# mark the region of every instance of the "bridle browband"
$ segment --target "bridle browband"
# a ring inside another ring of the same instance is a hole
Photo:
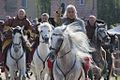
[[[42,38],[43,41],[38,41],[41,43],[42,43],[49,44],[47,43],[46,43],[44,39],[45,39],[41,34]],[[43,32],[39,32],[39,36],[40,34],[41,33]]]

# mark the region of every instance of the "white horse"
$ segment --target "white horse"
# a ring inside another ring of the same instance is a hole
[[[50,23],[44,22],[46,23],[42,23],[42,24],[38,26],[39,36],[39,44],[37,48],[34,53],[33,58],[32,65],[31,63],[32,67],[32,71],[34,72],[36,79],[37,80],[44,80],[44,76],[47,75],[48,75],[47,65],[46,62],[48,57],[49,49],[49,42],[50,38],[49,40],[51,33],[52,29],[52,25],[48,24]]]
[[[58,27],[54,29],[51,37],[51,53],[56,55],[57,58],[56,59],[53,66],[53,72],[54,80],[85,80],[85,78],[84,71],[82,65],[82,61],[84,64],[84,58],[87,57],[91,57],[88,53],[90,50],[91,52],[90,47],[88,43],[87,38],[87,37],[83,32],[79,32],[78,30],[78,33],[76,28],[76,30],[72,30],[68,28],[67,29],[65,28],[62,29],[61,27]],[[73,31],[77,31],[75,32]]]
[[[25,27],[20,28],[22,27],[18,26],[14,28],[13,27],[12,34],[12,41],[13,39],[12,43],[12,47],[11,45],[10,49],[8,49],[7,58],[6,65],[8,66],[10,75],[10,80],[15,80],[16,75],[16,71],[19,71],[20,72],[19,75],[20,80],[25,80],[26,68],[26,55],[24,50],[23,49],[23,45],[22,47],[23,43],[22,45],[23,35],[23,28]]]

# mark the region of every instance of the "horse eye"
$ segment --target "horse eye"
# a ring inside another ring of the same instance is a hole
[[[47,31],[50,32],[50,30]]]
[[[42,30],[39,32],[44,32]]]
[[[55,36],[56,34],[55,33],[51,34]]]

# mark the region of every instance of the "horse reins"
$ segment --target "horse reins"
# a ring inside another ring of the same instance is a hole
[[[17,63],[17,68],[19,68],[18,66],[18,62],[24,55],[24,51],[23,54],[17,59],[16,59],[12,56],[11,52],[11,48],[10,50],[10,56],[14,61],[15,59],[16,65]]]
[[[69,51],[63,55],[58,58],[62,58],[66,55],[71,52],[71,50]]]
[[[66,80],[66,77],[74,67],[76,62],[76,56],[75,54],[75,59],[73,64],[71,68],[69,70],[69,72],[68,70],[65,74],[59,66],[57,61],[56,59],[56,64],[58,68],[62,73],[65,79]]]
[[[45,59],[44,61],[39,54],[38,49],[37,47],[37,54],[38,58],[42,61],[43,65],[43,68],[40,73],[40,76],[45,68],[45,63],[48,58],[50,54],[49,53]]]

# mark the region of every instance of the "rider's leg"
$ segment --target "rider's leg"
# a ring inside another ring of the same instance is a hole
[[[0,38],[0,66],[2,66],[2,42]]]
[[[27,47],[26,50],[26,67],[28,71],[30,68],[30,62],[31,64],[30,60],[30,55],[31,57],[30,53],[31,54],[29,49]]]
[[[88,73],[89,78],[92,80],[94,80],[94,74],[92,69],[90,69]]]
[[[4,72],[5,70],[6,63],[7,53],[8,49],[10,45],[9,45],[3,50],[2,57],[2,65],[1,72]]]

